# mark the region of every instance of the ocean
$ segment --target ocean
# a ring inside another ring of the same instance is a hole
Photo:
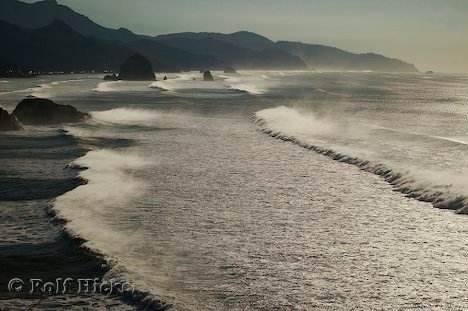
[[[389,74],[366,72],[267,72],[214,73],[215,82],[203,82],[199,73],[157,74],[158,82],[104,82],[101,75],[59,75],[0,81],[0,106],[10,111],[27,95],[48,98],[90,113],[93,118],[83,123],[46,127],[27,126],[23,132],[0,133],[0,310],[160,310],[351,310],[402,309],[459,310],[468,308],[468,300],[464,288],[468,281],[468,186],[468,75]],[[52,282],[68,278],[73,281],[85,279],[132,284],[126,291],[84,293],[72,284],[68,292],[29,292],[30,279]],[[23,286],[8,287],[11,279],[20,279]]]

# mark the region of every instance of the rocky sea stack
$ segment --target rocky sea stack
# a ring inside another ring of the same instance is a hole
[[[12,114],[15,117],[22,123],[26,125],[51,125],[63,123],[73,123],[80,122],[89,118],[90,116],[86,113],[79,112],[76,108],[69,105],[59,105],[50,100],[39,98],[31,97],[23,100],[16,107]]]
[[[229,74],[235,74],[237,73],[235,69],[232,67],[227,67],[224,69],[224,73]]]
[[[206,81],[214,81],[214,79],[210,71],[205,71],[203,76],[203,80]]]
[[[140,54],[136,53],[125,61],[120,68],[120,72],[118,78],[119,80],[140,81],[155,81],[155,76],[150,61]]]
[[[10,115],[7,111],[0,108],[0,131],[17,131],[22,129],[23,128],[21,124],[15,116]]]

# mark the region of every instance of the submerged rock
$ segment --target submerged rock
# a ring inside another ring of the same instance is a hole
[[[235,69],[232,67],[227,67],[224,69],[224,73],[229,74],[233,74],[237,73]]]
[[[7,111],[0,108],[0,131],[17,131],[23,129],[22,125],[21,124],[15,116],[9,114]]]
[[[119,80],[142,81],[155,81],[155,76],[150,61],[140,54],[136,53],[125,61],[120,68],[120,72],[118,78]]]
[[[20,102],[15,109],[12,114],[14,116],[22,123],[28,125],[50,125],[64,123],[73,123],[80,122],[90,117],[87,113],[79,112],[76,108],[69,105],[59,105],[50,100],[46,99],[32,97],[28,97]]]
[[[115,74],[109,75],[104,76],[103,80],[108,81],[117,81],[118,79],[117,75],[114,73]]]
[[[426,74],[434,74],[434,71],[430,70],[432,71],[426,71]]]
[[[203,76],[203,80],[206,81],[214,81],[214,80],[213,76],[212,76],[210,71],[205,71]]]

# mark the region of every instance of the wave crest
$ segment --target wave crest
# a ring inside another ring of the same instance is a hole
[[[461,191],[461,187],[456,187],[452,184],[445,184],[437,183],[438,179],[455,181],[459,183],[464,183],[465,179],[446,176],[440,177],[439,173],[420,171],[420,175],[410,170],[400,170],[378,161],[367,159],[350,154],[347,152],[340,152],[333,149],[308,142],[297,137],[305,131],[309,134],[318,135],[337,130],[334,124],[319,120],[312,115],[306,117],[295,109],[282,106],[275,108],[262,110],[258,112],[252,117],[252,121],[260,126],[260,130],[272,137],[285,141],[289,141],[338,161],[354,165],[365,171],[373,173],[380,176],[396,188],[395,189],[409,197],[420,201],[432,203],[434,207],[454,210],[458,213],[464,214],[468,214],[468,196]]]
[[[112,279],[124,283],[129,281],[125,264],[120,262],[116,254],[132,245],[137,237],[134,237],[123,230],[116,230],[115,224],[106,224],[107,214],[118,213],[125,213],[125,209],[131,201],[145,192],[147,188],[146,182],[133,176],[133,171],[156,163],[138,155],[126,152],[120,152],[104,149],[90,151],[84,156],[73,161],[70,166],[78,167],[83,169],[79,175],[87,183],[56,198],[52,206],[52,214],[56,217],[65,221],[65,232],[73,239],[83,241],[83,246],[98,256],[102,256],[107,262],[110,269],[103,277],[103,281]],[[131,304],[146,310],[164,310],[169,306],[147,291],[136,289],[122,292],[112,292],[126,300],[130,300]]]
[[[110,110],[90,112],[91,116],[96,120],[109,123],[120,124],[135,124],[149,122],[153,121],[160,117],[160,113],[154,110],[148,109],[119,108],[111,109]]]

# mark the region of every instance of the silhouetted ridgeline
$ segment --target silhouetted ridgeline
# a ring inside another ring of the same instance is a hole
[[[204,51],[208,54],[212,54],[216,56],[220,59],[226,58],[226,61],[236,65],[239,51],[229,49],[230,45],[244,48],[248,47],[255,52],[259,54],[266,51],[283,51],[285,55],[293,56],[297,56],[306,64],[309,69],[336,70],[366,70],[396,72],[416,72],[418,71],[414,65],[397,59],[393,59],[373,53],[357,54],[345,51],[334,47],[296,42],[292,42],[284,41],[274,42],[263,36],[254,33],[243,31],[230,34],[211,33],[207,32],[197,33],[188,32],[162,35],[155,37],[155,40],[169,44],[191,52],[197,52]],[[207,51],[206,49],[211,47],[213,51]],[[258,58],[263,58],[260,54]]]
[[[230,34],[212,33],[182,33],[163,35],[152,37],[138,35],[124,28],[116,30],[101,26],[84,16],[63,5],[59,5],[55,0],[48,0],[30,4],[15,0],[0,0],[0,33],[4,44],[0,53],[0,63],[7,63],[22,68],[51,71],[59,70],[68,71],[91,70],[117,70],[120,64],[131,55],[137,52],[150,60],[155,71],[170,71],[193,70],[205,68],[222,70],[225,66],[234,66],[239,69],[303,70],[308,69],[392,71],[397,72],[416,72],[414,65],[398,60],[371,53],[363,54],[355,54],[332,47],[294,42],[274,42],[258,34],[242,31]]]
[[[26,28],[34,29],[43,27],[51,23],[56,19],[60,19],[66,22],[71,27],[85,36],[91,36],[111,41],[122,42],[128,42],[136,40],[140,37],[127,29],[121,28],[117,30],[106,28],[95,23],[87,17],[76,12],[64,5],[60,5],[54,0],[41,1],[31,4],[15,0],[0,0],[0,19],[7,22]]]
[[[38,71],[52,71],[63,70],[67,71],[80,70],[99,70],[115,68],[121,64],[121,62],[133,53],[130,49],[122,47],[118,47],[103,41],[83,36],[66,25],[64,22],[56,20],[49,25],[38,29],[30,30],[0,21],[0,36],[5,43],[0,50],[0,59],[6,63],[13,64],[21,68],[27,68]]]
[[[210,38],[219,41],[221,41],[249,49],[260,50],[270,49],[273,48],[274,42],[267,38],[258,34],[246,31],[234,32],[236,33],[226,34],[210,32],[201,32],[197,33],[193,32],[187,32],[171,34],[160,35],[154,38],[158,40],[164,40],[179,39],[183,38],[197,40],[207,39]]]
[[[152,63],[154,70],[161,72],[173,71],[190,70],[197,70],[201,67],[218,68],[222,66],[218,60],[214,56],[208,55],[190,53],[186,51],[151,40],[143,39],[139,39],[139,40],[127,43],[126,46],[148,58]]]
[[[221,63],[230,65],[244,69],[278,69],[289,70],[307,69],[306,65],[299,57],[291,55],[283,51],[272,49],[258,51],[242,47],[223,41],[218,40],[211,38],[197,39],[183,38],[163,39],[157,38],[155,39],[162,43],[193,53],[203,53],[212,55],[219,59]]]
[[[341,70],[366,70],[394,72],[416,72],[418,71],[414,65],[397,59],[393,59],[373,53],[357,54],[348,52],[337,48],[320,45],[306,44],[299,42],[294,42],[280,41],[275,44],[276,47],[299,57],[306,62],[309,67],[318,69]]]

